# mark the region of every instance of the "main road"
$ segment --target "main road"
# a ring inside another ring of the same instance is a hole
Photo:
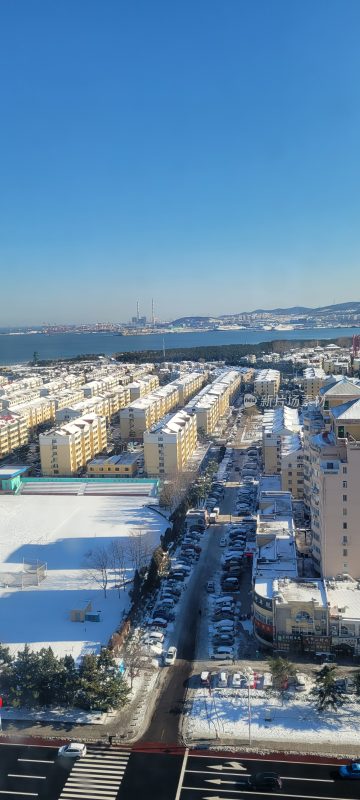
[[[334,759],[325,759],[305,757],[260,757],[231,752],[209,752],[185,750],[182,754],[178,752],[147,752],[140,749],[132,752],[119,795],[119,800],[134,800],[140,797],[144,800],[232,800],[245,800],[249,797],[280,797],[284,800],[301,800],[307,798],[311,800],[358,800],[359,796],[360,782],[343,781],[338,778],[338,762]],[[268,771],[277,773],[282,778],[283,786],[282,791],[252,791],[247,784],[247,779],[255,774]]]

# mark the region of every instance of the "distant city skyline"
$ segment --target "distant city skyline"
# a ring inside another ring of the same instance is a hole
[[[300,1],[232,0],[184,0],[179,6],[160,0],[107,0],[79,0],[75,3],[53,4],[40,0],[35,4],[3,2],[0,12],[1,123],[0,130],[0,258],[2,310],[0,325],[38,325],[44,322],[128,321],[135,313],[138,298],[142,314],[151,317],[151,297],[155,298],[155,315],[163,320],[190,315],[218,315],[263,307],[303,305],[312,307],[360,298],[360,164],[357,152],[360,135],[360,5],[357,0]]]

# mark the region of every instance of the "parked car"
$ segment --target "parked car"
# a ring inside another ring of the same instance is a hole
[[[234,673],[232,676],[232,684],[233,688],[241,688],[241,683],[242,679],[240,673]]]
[[[169,648],[164,657],[164,661],[165,665],[171,665],[175,664],[176,659],[177,655],[177,648],[173,646]]]
[[[59,748],[58,753],[58,757],[64,757],[68,758],[77,759],[81,758],[86,755],[87,751],[86,745],[82,743],[70,742],[70,743]]]
[[[210,672],[208,671],[202,671],[200,677],[200,682],[201,686],[206,686],[207,688],[210,684]]]
[[[214,593],[215,591],[215,584],[213,580],[211,580],[207,582],[206,589],[208,593]]]
[[[228,684],[228,674],[226,671],[222,671],[218,674],[218,678],[217,683],[220,688],[226,688]]]
[[[227,541],[226,537],[221,537],[219,543],[220,547],[225,547],[227,545]]]

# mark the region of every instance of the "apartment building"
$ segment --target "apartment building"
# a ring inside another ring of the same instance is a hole
[[[303,500],[304,494],[304,453],[300,436],[297,434],[282,437],[281,448],[281,483],[282,491],[291,493],[294,499]]]
[[[292,408],[286,406],[283,406],[272,409],[266,410],[263,416],[262,433],[264,471],[266,475],[281,474],[282,456],[284,450],[284,455],[296,450],[301,450],[302,445],[300,436],[301,432],[301,427],[298,409]]]
[[[254,384],[254,392],[257,397],[270,398],[275,398],[279,392],[281,376],[279,371],[274,369],[263,369],[256,373]]]
[[[145,396],[157,389],[159,386],[159,380],[157,375],[147,375],[139,379],[128,384],[128,388],[130,392],[130,402]]]
[[[303,501],[306,513],[310,517],[311,481],[312,483],[311,472],[310,439],[324,429],[324,421],[320,407],[317,403],[309,403],[303,407],[303,425],[302,429],[303,439],[303,467],[304,489]]]
[[[310,495],[311,524],[313,541],[312,548],[312,557],[322,575],[328,578],[339,575],[349,574],[353,577],[360,578],[360,538],[358,534],[358,521],[360,517],[360,400],[353,400],[330,409],[330,430],[326,430],[310,438],[310,474],[311,480]]]
[[[160,387],[150,394],[131,403],[125,408],[120,411],[120,432],[122,440],[137,440],[142,439],[144,433],[179,404],[179,390],[175,381],[164,386]]]
[[[197,429],[203,433],[209,435],[214,432],[221,418],[225,416],[229,409],[229,405],[234,395],[238,389],[241,383],[241,373],[237,371],[232,370],[224,372],[219,376],[199,393],[187,404],[186,409],[190,412],[195,414],[197,419]]]
[[[318,397],[320,390],[323,386],[325,382],[326,378],[326,374],[324,370],[320,367],[315,367],[311,366],[304,369],[302,382],[304,391],[305,398],[309,400],[314,400]]]
[[[335,407],[353,399],[360,398],[360,381],[352,378],[341,376],[330,376],[326,381],[319,393],[319,400],[322,414],[325,424],[329,426],[331,410]]]
[[[138,472],[139,452],[124,452],[123,454],[107,457],[98,457],[89,462],[87,469],[88,475],[91,477],[102,478],[114,478],[112,477],[122,478],[126,477],[129,478],[134,477]]]
[[[198,372],[197,370],[184,375],[175,380],[174,383],[177,387],[179,395],[179,405],[184,406],[193,395],[201,389],[208,375],[207,371]]]
[[[187,464],[197,445],[197,431],[196,416],[183,409],[157,423],[149,430],[144,432],[144,454],[145,470],[148,477],[173,477],[186,469]]]
[[[77,419],[47,433],[39,436],[41,466],[43,475],[50,476],[70,476],[75,474],[89,462],[97,454],[105,450],[107,445],[106,419],[93,414],[89,414],[84,417]]]
[[[35,428],[45,423],[51,422],[55,417],[55,406],[52,398],[38,397],[39,398],[11,406],[11,411],[24,419],[28,428],[30,429]]]
[[[0,419],[0,458],[3,458],[17,448],[27,444],[29,439],[29,429],[24,418],[11,412],[2,412]]]

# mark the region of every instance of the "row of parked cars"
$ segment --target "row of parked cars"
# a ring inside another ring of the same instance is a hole
[[[166,641],[171,633],[176,616],[178,604],[186,584],[186,580],[190,577],[193,565],[199,559],[201,552],[200,542],[206,530],[205,513],[193,511],[188,513],[184,535],[179,548],[175,556],[171,559],[169,572],[162,580],[151,615],[146,622],[146,630],[143,636],[142,642],[146,653],[154,658],[158,657],[163,664],[168,665],[174,664],[177,656],[177,650],[175,646],[165,647]]]

